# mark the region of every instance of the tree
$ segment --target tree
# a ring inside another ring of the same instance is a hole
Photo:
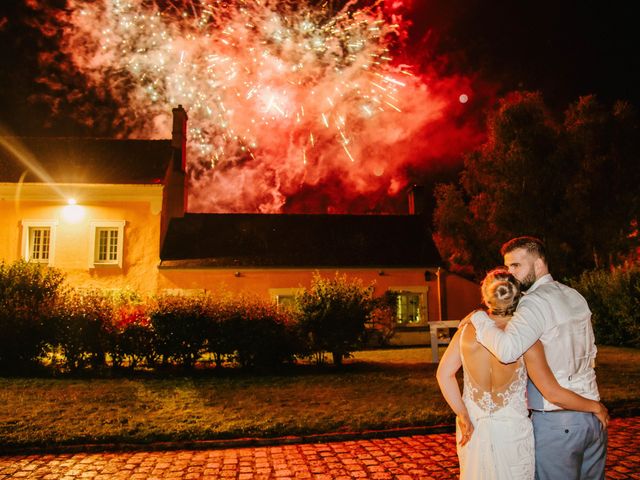
[[[567,110],[564,124],[572,154],[578,159],[579,167],[567,189],[567,199],[574,221],[582,226],[579,240],[585,245],[578,263],[597,267],[608,267],[618,264],[633,248],[637,240],[634,236],[639,211],[640,197],[637,192],[640,181],[638,126],[636,114],[629,104],[617,101],[610,112],[591,95],[580,99]]]
[[[498,254],[498,236],[489,222],[483,225],[481,220],[471,215],[464,190],[452,184],[439,184],[435,190],[436,207],[434,211],[434,224],[436,228],[433,236],[437,247],[443,259],[452,271],[467,276],[474,276],[474,269],[485,269],[499,261]]]
[[[566,111],[564,123],[555,122],[540,93],[516,92],[500,101],[498,109],[489,117],[487,142],[466,157],[459,185],[441,185],[435,190],[434,239],[442,255],[453,271],[472,273],[479,277],[488,269],[502,262],[497,251],[503,242],[516,235],[533,235],[544,239],[549,246],[551,268],[560,276],[572,276],[585,269],[614,263],[632,248],[631,230],[638,213],[638,197],[635,192],[639,180],[637,125],[634,113],[629,105],[617,103],[610,112],[592,96],[581,98]],[[612,198],[616,206],[609,206]]]
[[[311,350],[315,352],[322,352],[327,351],[332,353],[334,365],[341,365],[344,357],[354,350],[365,332],[365,326],[373,307],[371,300],[371,290],[362,286],[359,280],[348,281],[346,275],[337,274],[331,279],[323,278],[316,272],[313,277],[310,288],[297,296],[297,303],[300,310],[300,328],[303,335],[309,340]]]

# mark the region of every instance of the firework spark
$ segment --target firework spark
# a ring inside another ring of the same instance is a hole
[[[189,113],[188,165],[190,176],[189,210],[213,212],[244,211],[277,212],[289,208],[287,201],[303,189],[337,182],[340,199],[384,190],[393,195],[406,183],[406,166],[425,160],[416,158],[416,146],[430,142],[431,156],[450,153],[460,146],[448,146],[437,126],[467,84],[463,78],[427,79],[407,65],[395,65],[391,51],[398,47],[406,26],[400,15],[390,15],[382,0],[363,8],[350,1],[337,11],[324,4],[259,0],[95,0],[91,2],[69,0],[63,21],[65,27],[61,48],[92,85],[105,87],[123,107],[151,119],[153,131],[138,129],[137,136],[166,136],[169,131],[171,107],[182,104]],[[348,200],[331,211],[349,211]]]

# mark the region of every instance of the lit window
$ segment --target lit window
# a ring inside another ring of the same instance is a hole
[[[268,290],[271,297],[276,304],[278,309],[285,310],[294,310],[296,307],[296,296],[302,292],[303,288],[273,288]]]
[[[96,252],[95,263],[116,263],[118,260],[118,236],[119,232],[117,228],[96,228],[96,234],[97,238],[96,245]]]
[[[412,288],[396,288],[390,289],[396,294],[396,317],[399,324],[408,325],[422,323],[426,320],[425,316],[426,308],[426,289],[418,287]]]
[[[185,288],[166,288],[162,290],[163,295],[172,296],[191,297],[203,295],[207,293],[207,289]]]
[[[23,258],[28,261],[50,265],[53,265],[53,259],[55,239],[55,228],[58,222],[52,221],[22,221],[23,231],[23,248],[22,246]]]
[[[42,263],[48,263],[50,254],[50,239],[51,231],[50,227],[31,227],[29,230],[29,260],[32,261]]]
[[[294,309],[296,305],[296,299],[295,295],[276,295],[276,303],[279,308],[288,309]]]
[[[91,222],[91,241],[93,254],[90,263],[90,267],[105,265],[116,265],[122,267],[124,235],[124,221],[112,221],[108,222]]]

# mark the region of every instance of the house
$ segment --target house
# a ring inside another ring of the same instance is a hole
[[[170,141],[147,141],[45,138],[35,139],[4,138],[0,162],[0,259],[10,262],[20,258],[61,268],[66,274],[70,284],[100,288],[118,288],[127,287],[144,292],[155,291],[157,272],[164,172],[170,162]]]
[[[428,321],[461,318],[480,303],[477,284],[444,271],[425,219],[419,212],[419,191],[412,191],[410,212],[404,215],[208,214],[188,212],[185,172],[187,115],[182,107],[175,108],[172,140],[134,140],[42,138],[1,138],[0,156],[0,260],[10,262],[20,258],[61,268],[70,284],[84,288],[131,289],[146,295],[158,292],[189,293],[204,291],[253,294],[286,305],[300,288],[308,286],[315,271],[327,277],[339,272],[373,285],[375,296],[390,290],[398,293],[397,316],[400,324],[394,342],[400,344],[428,344]]]

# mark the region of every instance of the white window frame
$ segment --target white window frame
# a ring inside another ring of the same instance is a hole
[[[55,220],[24,220],[21,222],[22,228],[22,258],[26,261],[35,261],[30,258],[31,254],[30,243],[30,233],[31,229],[44,228],[49,228],[50,233],[49,242],[49,257],[47,262],[37,261],[35,262],[45,265],[53,266],[55,261],[56,228],[59,223]]]
[[[122,269],[123,261],[124,233],[124,228],[126,223],[123,219],[118,221],[94,221],[90,222],[90,247],[89,268],[111,267],[116,266]],[[116,229],[118,233],[118,242],[116,248],[116,253],[117,259],[109,261],[98,261],[97,257],[98,239],[97,231],[104,228],[105,229]]]
[[[406,293],[419,295],[419,303],[418,308],[420,319],[418,322],[408,322],[400,323],[396,315],[397,326],[406,327],[415,327],[427,325],[428,319],[428,310],[427,306],[428,292],[428,286],[390,286],[388,290],[399,294]]]

